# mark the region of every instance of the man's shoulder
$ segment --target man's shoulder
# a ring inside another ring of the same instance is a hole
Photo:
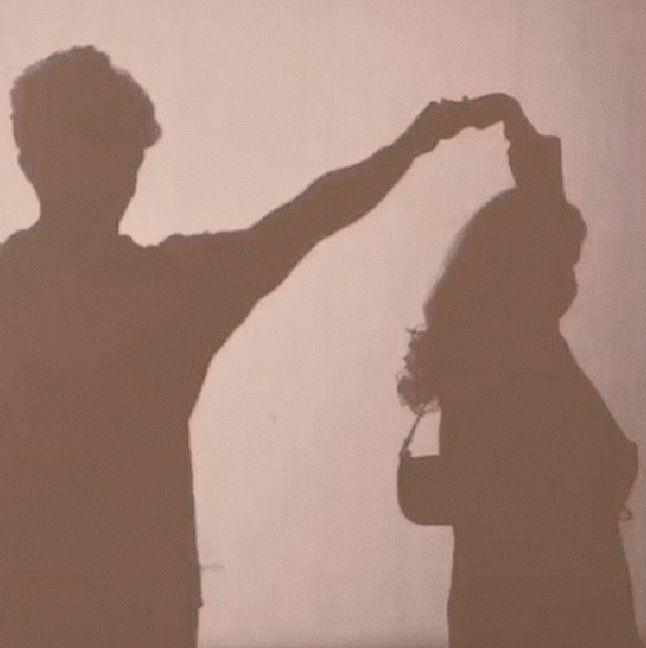
[[[200,233],[186,234],[175,233],[167,237],[153,247],[161,253],[166,254],[181,253],[185,252],[189,253],[202,250],[225,250],[243,243],[248,239],[247,230],[224,230],[216,232],[205,231]]]
[[[226,266],[249,253],[254,249],[247,230],[226,230],[217,232],[207,232],[192,234],[174,234],[169,236],[156,245],[145,249],[149,253],[159,257],[164,262],[181,264],[193,269],[208,268],[212,269],[221,266]]]
[[[0,241],[0,263],[8,263],[11,258],[20,258],[33,254],[32,250],[37,244],[33,226],[14,231],[2,241]]]
[[[6,253],[6,252],[31,241],[34,239],[34,234],[35,230],[34,226],[19,229],[8,235],[4,240],[0,241],[0,253]]]

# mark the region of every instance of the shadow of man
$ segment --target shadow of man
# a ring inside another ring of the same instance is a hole
[[[9,646],[60,648],[64,646],[178,648],[195,646],[200,592],[194,518],[188,421],[212,357],[250,312],[258,300],[276,288],[316,243],[360,218],[378,204],[416,159],[467,125],[464,102],[430,103],[399,138],[361,163],[323,175],[298,196],[244,230],[187,236],[173,235],[157,246],[143,247],[119,233],[119,223],[134,193],[145,150],[161,136],[151,100],[129,74],[114,69],[106,55],[89,46],[54,54],[26,69],[12,89],[13,125],[21,166],[41,202],[37,224],[10,237],[0,250],[0,401],[3,538],[3,630]]]

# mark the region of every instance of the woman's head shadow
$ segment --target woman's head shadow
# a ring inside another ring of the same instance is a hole
[[[405,371],[399,382],[400,397],[417,412],[431,403],[474,397],[485,382],[497,380],[530,357],[540,363],[541,342],[558,337],[560,321],[574,299],[577,289],[574,269],[586,234],[586,226],[577,208],[567,201],[562,190],[559,140],[532,133],[525,141],[512,143],[509,153],[510,163],[516,186],[499,194],[478,210],[458,234],[442,273],[424,308],[426,327],[412,333]]]

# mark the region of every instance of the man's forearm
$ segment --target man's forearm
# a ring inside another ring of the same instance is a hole
[[[303,237],[302,242],[311,245],[359,219],[375,208],[401,178],[412,164],[417,154],[411,140],[405,134],[393,143],[382,148],[362,162],[326,173],[311,184],[297,197],[272,212],[256,224],[253,228],[274,230],[274,235],[286,229],[291,232],[290,239],[300,233]]]
[[[384,147],[362,162],[330,172],[319,178],[302,194],[294,202],[296,207],[311,224],[313,233],[323,236],[327,236],[356,221],[374,209],[398,182],[410,167],[416,156],[413,149],[403,136],[393,143]]]

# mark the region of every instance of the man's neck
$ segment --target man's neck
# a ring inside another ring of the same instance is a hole
[[[92,217],[88,218],[87,213],[79,210],[70,210],[62,214],[60,210],[42,208],[37,225],[38,230],[53,243],[57,243],[67,248],[82,247],[88,249],[99,249],[113,244],[119,238],[119,219],[108,215],[97,218],[96,213],[92,213]]]

